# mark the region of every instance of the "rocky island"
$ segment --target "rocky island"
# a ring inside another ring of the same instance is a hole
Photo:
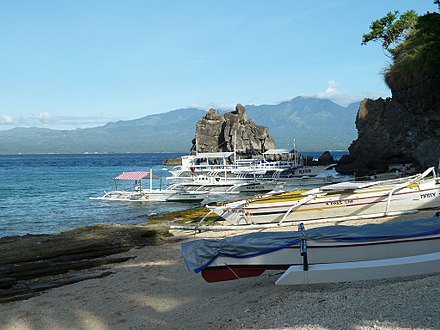
[[[211,108],[202,119],[197,122],[196,127],[195,137],[191,151],[198,152],[212,152],[231,151],[235,150],[240,154],[260,154],[269,149],[272,149],[276,147],[274,139],[269,134],[269,129],[265,126],[259,126],[247,117],[246,110],[243,105],[237,103],[235,111],[222,115],[215,109]]]

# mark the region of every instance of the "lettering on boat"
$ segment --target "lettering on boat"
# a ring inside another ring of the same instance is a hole
[[[245,189],[250,190],[261,189],[265,188],[261,185],[257,185],[255,186],[251,186],[245,187]]]
[[[349,199],[345,200],[332,201],[326,202],[326,205],[329,206],[334,206],[343,205],[352,204],[353,202],[353,200]]]
[[[298,170],[300,175],[301,174],[311,173],[313,171],[310,169],[300,169]]]
[[[421,199],[432,198],[436,197],[436,192],[432,192],[434,193],[428,193],[420,194]]]

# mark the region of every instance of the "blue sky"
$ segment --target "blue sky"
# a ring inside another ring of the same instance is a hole
[[[129,0],[121,1],[103,0],[47,1],[22,0],[12,1],[2,0],[0,4],[0,129],[35,126],[59,129],[71,129],[101,125],[110,121],[134,119],[149,115],[187,107],[211,108],[229,108],[238,104],[276,104],[300,95],[329,98],[340,104],[346,104],[367,97],[389,96],[389,91],[383,82],[381,73],[389,63],[379,44],[361,45],[362,34],[368,32],[371,22],[394,10],[404,11],[412,9],[421,14],[438,10],[431,0],[306,0],[275,0],[167,1]]]

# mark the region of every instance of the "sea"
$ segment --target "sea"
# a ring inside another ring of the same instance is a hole
[[[123,172],[134,171],[148,171],[152,169],[153,173],[163,178],[162,182],[154,180],[153,188],[166,187],[169,167],[162,164],[168,159],[182,156],[186,153],[125,153],[123,154],[55,154],[33,155],[0,155],[0,237],[56,233],[78,227],[99,224],[147,224],[150,216],[199,206],[199,204],[177,203],[137,203],[91,200],[90,197],[102,196],[105,191],[115,190],[114,177]],[[319,157],[322,152],[301,152],[305,156]],[[335,160],[339,159],[346,151],[331,152]]]

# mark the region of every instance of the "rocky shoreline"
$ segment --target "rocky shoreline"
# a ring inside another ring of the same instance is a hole
[[[154,225],[98,225],[78,228],[57,234],[16,236],[0,238],[0,303],[20,299],[28,298],[41,291],[67,284],[71,284],[82,280],[107,276],[112,273],[99,268],[92,273],[81,273],[82,270],[104,266],[109,264],[127,261],[131,257],[116,257],[117,254],[129,251],[134,248],[164,244],[166,236],[170,236],[167,225]]]

